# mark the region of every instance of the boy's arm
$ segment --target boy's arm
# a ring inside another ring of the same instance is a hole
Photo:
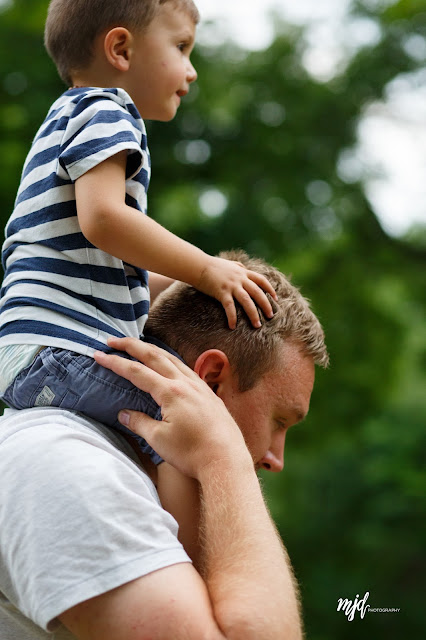
[[[175,518],[179,526],[178,537],[196,568],[200,568],[199,530],[200,520],[200,486],[198,481],[183,474],[166,462],[162,462],[157,468],[157,489],[163,508]]]
[[[166,289],[175,282],[175,280],[157,273],[151,272],[150,271],[149,277],[150,301],[152,305],[159,294]]]
[[[211,256],[173,234],[150,218],[141,214],[138,210],[125,204],[125,171],[127,152],[120,152],[87,172],[76,181],[75,188],[78,219],[83,234],[96,247],[128,263],[189,284],[220,301],[224,307],[230,328],[236,327],[235,299],[241,304],[254,327],[260,325],[256,302],[267,317],[272,317],[273,311],[265,292],[276,298],[275,292],[268,280],[259,274],[248,270],[238,263]]]

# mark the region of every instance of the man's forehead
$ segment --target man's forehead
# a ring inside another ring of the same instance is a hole
[[[300,345],[292,343],[283,343],[282,349],[277,353],[277,357],[275,365],[264,377],[265,382],[268,387],[270,393],[275,395],[278,401],[281,399],[287,403],[291,401],[293,410],[299,422],[305,418],[309,405],[309,401],[313,388],[315,373],[315,366],[313,357],[309,355],[302,349]]]
[[[303,344],[299,342],[288,341],[282,340],[281,343],[277,347],[275,353],[275,362],[271,369],[273,371],[280,374],[282,373],[291,372],[295,376],[305,371],[306,368],[312,369],[313,372],[315,368],[313,357],[309,354],[307,352]]]

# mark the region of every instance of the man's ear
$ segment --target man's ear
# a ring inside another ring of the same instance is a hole
[[[104,41],[104,51],[108,62],[116,69],[123,72],[128,71],[130,64],[130,60],[132,52],[133,42],[133,37],[129,30],[123,27],[116,27],[107,32]]]
[[[197,359],[193,368],[195,373],[210,386],[210,387],[220,398],[222,388],[232,380],[232,370],[228,358],[224,352],[216,349],[211,349],[202,353]]]

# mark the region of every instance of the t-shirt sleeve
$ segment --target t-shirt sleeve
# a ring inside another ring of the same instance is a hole
[[[65,131],[59,154],[59,165],[74,182],[82,175],[108,158],[124,150],[128,151],[128,159],[126,173],[126,179],[132,178],[144,167],[148,171],[148,162],[146,135],[142,120],[138,118],[133,105],[126,105],[125,100],[120,96],[100,89],[91,91],[78,101]]]
[[[151,481],[133,460],[96,432],[72,429],[66,422],[31,426],[12,435],[1,446],[0,455],[1,489],[0,534],[1,561],[0,574],[0,591],[26,616],[46,631],[54,628],[61,613],[75,605],[156,570],[178,563],[190,561],[177,537],[177,523],[161,506]]]

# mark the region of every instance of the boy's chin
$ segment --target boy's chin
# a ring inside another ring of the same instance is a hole
[[[162,122],[169,122],[175,118],[177,112],[177,108],[174,112],[170,111],[170,113],[168,113],[158,114],[152,117],[146,116],[142,116],[144,120],[148,120]]]

